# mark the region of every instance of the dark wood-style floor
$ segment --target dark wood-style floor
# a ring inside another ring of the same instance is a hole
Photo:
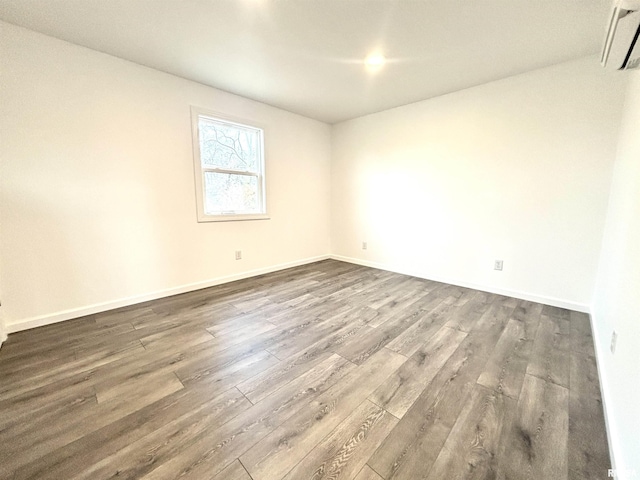
[[[105,479],[109,478],[262,480],[297,479],[436,479],[473,478],[528,479],[607,478],[609,459],[589,318],[581,313],[330,260],[11,335],[0,351],[0,479]]]

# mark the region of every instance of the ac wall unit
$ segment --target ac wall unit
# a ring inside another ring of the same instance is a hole
[[[640,0],[617,0],[614,5],[609,24],[601,59],[601,63],[604,67],[621,70],[631,69],[640,66],[640,42],[639,38],[640,30]]]

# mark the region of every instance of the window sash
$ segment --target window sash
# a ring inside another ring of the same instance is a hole
[[[257,170],[245,170],[260,173],[264,168],[263,148],[264,142],[264,129],[258,126],[252,125],[248,123],[241,123],[237,121],[226,118],[223,116],[214,114],[198,113],[196,117],[196,127],[198,138],[198,142],[200,161],[202,168],[213,168],[226,169],[212,164],[205,164],[202,154],[202,131],[200,128],[200,120],[208,121],[214,124],[222,125],[257,134],[258,148],[256,155],[256,163]],[[235,151],[238,158],[243,161],[239,154],[234,147],[217,140],[221,147],[233,149]],[[233,170],[244,171],[232,167],[227,167],[226,170]]]
[[[259,172],[245,171],[227,169],[223,169],[208,167],[203,167],[201,169],[204,176],[204,172],[211,172],[224,174],[241,175],[258,177],[260,181],[261,175]]]
[[[255,210],[224,210],[222,209],[207,213],[207,209],[203,206],[204,210],[204,214],[211,217],[229,215],[261,215],[265,209],[264,204],[263,188],[261,175],[251,172],[247,172],[210,168],[202,169],[202,190],[203,196],[207,196],[205,173],[215,173],[232,175],[247,176],[256,178],[257,189],[256,194],[259,199]]]

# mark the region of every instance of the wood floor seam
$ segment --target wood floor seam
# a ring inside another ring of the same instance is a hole
[[[370,465],[369,464],[368,462],[366,465],[379,476],[384,479],[386,477],[384,477]]]
[[[251,476],[250,474],[239,458],[238,461],[247,475],[250,480],[254,480]]]
[[[382,409],[388,414],[394,417],[395,419],[400,420],[400,418],[396,416],[391,412],[386,409],[382,406],[375,402],[375,400],[374,400],[369,397],[366,399],[368,400],[375,405]]]
[[[236,388],[241,394],[245,399],[251,403],[251,405],[255,405],[242,391],[238,389],[237,385],[233,387]]]
[[[171,373],[182,386],[184,389],[185,387],[184,383],[180,380],[180,379],[175,372],[171,372]]]

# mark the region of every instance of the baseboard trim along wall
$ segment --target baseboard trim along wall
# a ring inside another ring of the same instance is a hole
[[[422,273],[401,268],[397,268],[391,265],[368,261],[355,258],[338,255],[331,255],[330,258],[337,260],[355,264],[379,269],[430,280],[482,291],[534,302],[567,309],[585,313],[590,313],[589,305],[565,300],[553,297],[543,296],[525,292],[507,289],[495,288],[449,278],[443,278],[435,276],[427,276]]]
[[[103,312],[148,301],[189,292],[260,275],[320,261],[328,259],[329,255],[317,256],[239,273],[175,287],[167,289],[87,306],[62,311],[50,314],[25,319],[7,324],[8,333],[13,333],[80,317]]]
[[[513,290],[487,287],[487,286],[458,281],[454,279],[428,276],[418,272],[399,269],[389,265],[338,255],[322,255],[248,271],[175,287],[167,289],[120,299],[57,312],[50,314],[18,320],[7,325],[8,333],[12,333],[60,322],[71,319],[115,309],[157,299],[210,287],[302,265],[324,260],[329,258],[350,263],[417,277],[440,282],[536,302],[586,313],[591,312],[588,305],[564,300],[552,297],[542,296]]]
[[[599,331],[595,328],[596,320],[593,313],[590,313],[589,315],[596,359],[597,369],[604,417],[612,471],[616,472],[615,454],[617,447],[613,439],[612,431],[613,423],[610,419],[607,407],[609,398],[608,393],[608,382],[605,374],[604,357],[605,352],[601,350],[601,345],[607,345],[607,342],[601,342],[597,336]],[[591,307],[592,312],[595,312],[595,308]]]

